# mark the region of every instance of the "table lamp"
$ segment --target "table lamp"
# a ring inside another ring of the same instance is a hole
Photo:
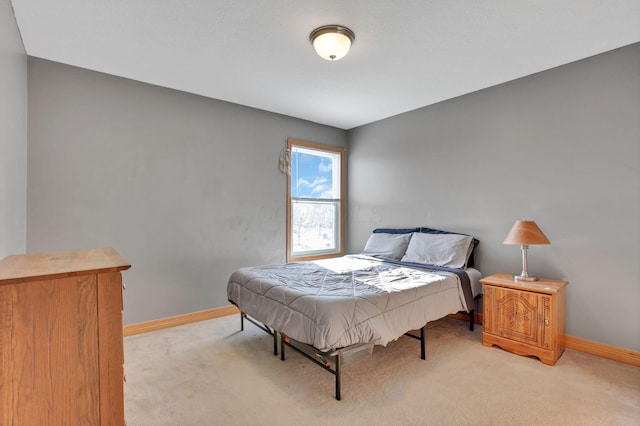
[[[522,259],[523,267],[521,275],[514,275],[514,279],[517,281],[536,281],[537,278],[529,275],[527,271],[527,251],[529,245],[546,244],[550,244],[550,242],[534,221],[522,220],[517,220],[513,226],[502,244],[516,244],[521,245],[522,253]]]

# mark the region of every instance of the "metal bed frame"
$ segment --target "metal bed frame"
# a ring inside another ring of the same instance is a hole
[[[244,321],[245,319],[264,331],[273,336],[273,352],[274,356],[278,356],[278,334],[280,334],[280,357],[283,362],[285,359],[285,347],[287,346],[296,351],[314,363],[335,376],[335,398],[341,401],[341,368],[350,363],[366,356],[372,356],[374,343],[360,343],[337,349],[332,351],[322,352],[310,345],[294,340],[283,333],[273,329],[266,325],[251,317],[241,310],[240,314],[241,324],[241,331],[244,331]],[[420,340],[421,354],[421,359],[426,360],[425,339],[425,324],[420,330],[419,336],[409,333],[405,333],[406,336]],[[474,316],[475,310],[469,311],[469,327],[470,331],[474,331]],[[482,295],[477,295],[474,299],[477,301]]]
[[[273,355],[278,356],[278,333],[280,336],[280,357],[283,362],[285,359],[285,347],[289,347],[302,355],[309,360],[335,376],[335,398],[341,401],[341,368],[347,364],[356,360],[372,354],[373,350],[373,343],[366,343],[356,344],[335,350],[326,352],[319,351],[312,346],[295,340],[282,333],[263,324],[241,311],[241,331],[244,331],[244,321],[245,319],[264,331],[273,336]],[[421,337],[419,337],[407,334],[422,341],[422,359],[425,359],[424,338],[424,326],[421,330]]]

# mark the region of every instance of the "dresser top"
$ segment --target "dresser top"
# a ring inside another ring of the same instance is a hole
[[[0,285],[13,284],[28,281],[32,281],[36,278],[42,280],[54,279],[80,275],[86,275],[90,273],[97,273],[114,272],[128,269],[132,266],[113,248],[101,248],[97,249],[16,255],[10,255],[0,261]]]

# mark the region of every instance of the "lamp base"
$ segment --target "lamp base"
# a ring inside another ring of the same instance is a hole
[[[520,275],[514,275],[515,282],[516,281],[537,281],[537,277]]]

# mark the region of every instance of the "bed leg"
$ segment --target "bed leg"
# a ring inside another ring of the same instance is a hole
[[[281,335],[281,361],[284,361],[285,359],[285,341],[286,337],[283,335]]]
[[[422,327],[420,331],[421,351],[421,359],[424,360],[426,359],[425,342],[425,329],[426,325]]]
[[[277,333],[279,333],[275,330],[273,330],[273,352],[274,356],[276,356],[278,355],[277,338]]]
[[[474,331],[475,315],[476,311],[477,310],[473,309],[469,312],[470,319],[469,328],[470,331]],[[482,294],[479,294],[474,297],[475,307],[478,307],[478,302],[482,296]]]
[[[240,313],[241,331],[244,331],[244,318],[246,314],[243,312]]]
[[[335,371],[336,380],[335,383],[335,396],[337,400],[341,400],[341,373],[340,369],[341,359],[341,354],[337,354],[336,358]]]

